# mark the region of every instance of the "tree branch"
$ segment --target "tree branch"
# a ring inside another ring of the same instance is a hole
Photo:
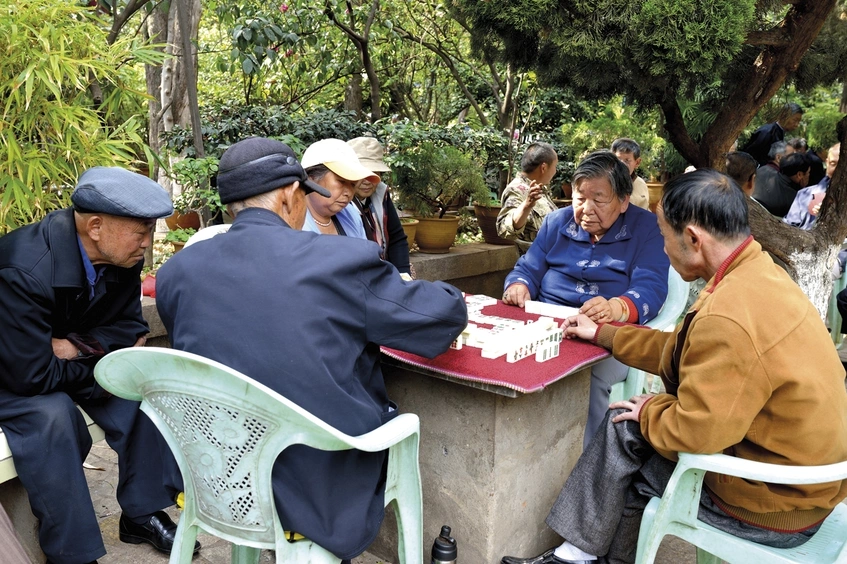
[[[699,167],[704,165],[698,164],[700,159],[700,149],[698,145],[690,136],[686,127],[682,113],[676,100],[675,93],[668,88],[660,104],[664,117],[664,126],[673,145],[687,161]]]
[[[785,47],[790,44],[791,39],[784,29],[777,28],[765,31],[751,31],[746,37],[744,43],[753,46],[766,46]]]

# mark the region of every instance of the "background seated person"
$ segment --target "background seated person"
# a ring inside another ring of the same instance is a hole
[[[523,307],[527,299],[575,307],[598,322],[623,321],[633,323],[645,323],[657,315],[666,297],[669,262],[662,249],[662,240],[653,213],[628,204],[632,185],[628,168],[611,151],[598,151],[587,156],[578,166],[573,177],[573,206],[558,210],[548,216],[534,242],[505,280],[504,303]],[[607,409],[612,384],[625,380],[627,367],[611,358],[592,366],[589,413],[585,434],[585,445],[600,425]]]
[[[663,495],[679,453],[721,453],[753,461],[796,466],[825,465],[847,460],[847,395],[844,384],[845,374],[820,315],[795,282],[764,253],[750,234],[746,199],[732,180],[713,170],[703,169],[677,177],[668,183],[656,214],[671,263],[684,280],[708,279],[707,288],[673,333],[594,322],[583,314],[569,319],[568,336],[591,340],[610,350],[618,360],[660,375],[668,393],[641,395],[613,404],[606,421],[572,471],[545,522],[567,542],[535,558],[503,557],[503,564],[556,564],[592,561],[634,563],[642,513],[650,498]],[[706,473],[697,517],[711,526],[750,541],[779,548],[797,547],[810,539],[833,508],[847,496],[847,479],[823,484],[786,486]],[[772,296],[779,296],[779,308],[772,307]]]
[[[532,242],[536,237],[546,215],[557,209],[550,195],[548,186],[556,172],[558,157],[552,145],[540,141],[529,145],[521,159],[521,170],[505,189],[501,198],[502,206],[496,221],[497,234],[504,239]]]
[[[751,197],[754,189],[758,165],[755,159],[747,153],[739,151],[727,152],[725,164],[727,175],[731,177],[743,191],[746,196]]]
[[[793,153],[793,149],[784,142],[780,141],[773,144],[769,153],[770,161],[765,165],[758,168],[752,197],[773,215],[783,218],[789,209],[798,189],[794,189],[788,177],[780,173],[783,159]]]
[[[822,180],[818,183],[799,190],[789,211],[784,218],[784,223],[806,230],[811,229],[818,215],[823,198],[827,190],[839,160],[840,148],[840,142],[829,148],[826,164],[826,173]]]
[[[349,236],[363,239],[367,239],[363,225],[360,212],[353,202],[356,182],[366,178],[378,184],[380,178],[361,164],[353,149],[343,141],[338,139],[324,139],[310,145],[303,154],[302,165],[311,181],[331,192],[329,199],[314,192],[307,195],[306,201],[307,209],[303,230],[324,234]]]
[[[390,262],[402,273],[411,274],[411,268],[409,254],[409,244],[397,211],[391,199],[391,194],[385,182],[374,183],[373,178],[369,177],[356,183],[356,193],[354,201],[362,216],[362,221],[367,239],[380,245],[380,257]],[[354,150],[361,164],[376,174],[391,171],[383,160],[384,149],[378,140],[372,137],[358,137],[347,141]]]
[[[641,162],[640,147],[636,141],[628,138],[618,138],[611,144],[611,150],[628,168],[633,185],[633,190],[630,199],[630,203],[644,209],[649,209],[649,189],[645,181],[635,173]]]

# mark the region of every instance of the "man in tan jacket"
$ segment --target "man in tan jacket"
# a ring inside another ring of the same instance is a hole
[[[845,373],[818,312],[794,282],[768,256],[750,234],[745,197],[733,180],[715,171],[703,169],[681,176],[667,184],[657,217],[671,264],[686,281],[707,280],[707,285],[673,334],[620,324],[596,324],[583,315],[568,319],[567,336],[590,340],[611,350],[616,360],[661,376],[668,393],[642,395],[613,404],[605,422],[578,462],[547,518],[547,524],[566,540],[561,546],[532,558],[503,557],[503,564],[564,564],[595,561],[633,563],[642,511],[650,497],[662,495],[679,452],[728,454],[751,460],[788,465],[823,465],[847,460],[847,399]],[[776,547],[797,547],[811,538],[835,505],[847,497],[847,481],[801,486],[781,486],[708,473],[705,479],[698,518],[717,528],[755,542]]]

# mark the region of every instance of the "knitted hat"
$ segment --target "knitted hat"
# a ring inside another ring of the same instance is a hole
[[[152,219],[170,216],[173,212],[172,202],[166,190],[156,182],[145,176],[117,167],[93,167],[82,174],[71,196],[71,200],[76,210],[82,213],[101,213],[118,216],[146,219]]]
[[[369,178],[376,183],[380,181],[378,176],[361,164],[353,148],[343,141],[338,139],[324,139],[310,145],[304,153],[302,161],[303,167],[307,169],[317,165],[324,165],[331,171],[343,179],[350,181],[356,181]]]
[[[309,180],[303,166],[298,162],[292,149],[280,141],[259,137],[252,137],[236,143],[228,148],[221,157],[217,177],[217,186],[222,204],[226,204],[268,192],[298,181],[305,192],[316,192],[327,198],[331,194],[324,188]]]
[[[387,172],[391,170],[383,161],[384,151],[383,147],[378,140],[372,137],[358,137],[347,141],[347,144],[353,148],[361,164],[373,172]]]

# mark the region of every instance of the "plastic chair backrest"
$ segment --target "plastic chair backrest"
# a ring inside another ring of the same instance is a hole
[[[646,326],[663,331],[675,326],[684,309],[688,299],[689,291],[689,283],[684,281],[679,274],[673,268],[669,266],[668,281],[668,295],[658,315],[653,319],[646,323]],[[613,385],[610,397],[610,403],[626,400],[645,391],[646,383],[646,372],[635,368],[630,368],[624,381]]]
[[[402,524],[400,554],[404,554],[403,541],[417,545],[418,558],[403,562],[420,562],[422,517],[420,513],[420,480],[417,463],[419,421],[415,414],[403,414],[368,434],[353,438],[337,430],[267,387],[221,364],[199,356],[175,350],[146,347],[125,349],[111,353],[99,361],[95,368],[95,377],[104,389],[120,397],[142,402],[141,409],[153,420],[170,446],[182,473],[185,485],[185,509],[179,525],[171,562],[190,562],[198,527],[233,544],[233,560],[254,561],[259,552],[242,547],[274,549],[280,562],[316,562],[336,563],[341,560],[310,541],[287,542],[276,511],[271,480],[272,465],[282,450],[293,444],[302,444],[323,450],[355,449],[374,452],[407,442],[400,459],[389,450],[389,482],[386,487],[386,503],[402,501],[403,495],[412,495],[412,509]],[[405,484],[397,496],[397,463],[405,465],[403,471],[415,484]]]
[[[672,534],[698,546],[698,563],[715,562],[719,559],[729,562],[743,563],[756,562],[826,564],[847,562],[847,506],[842,503],[837,505],[811,540],[794,549],[777,549],[742,539],[714,528],[697,519],[703,478],[708,472],[779,484],[815,484],[847,479],[847,462],[829,465],[801,467],[770,464],[746,460],[721,454],[699,455],[680,453],[678,463],[668,483],[663,498],[652,498],[645,510],[639,534],[636,564],[652,564],[664,535]]]
[[[829,327],[832,340],[837,349],[842,346],[844,339],[841,328],[842,326],[842,317],[837,307],[837,300],[835,296],[847,287],[847,270],[842,275],[833,282],[833,286],[828,306],[827,322]]]
[[[231,224],[217,224],[201,229],[189,237],[183,248],[188,247],[200,241],[206,240],[218,235],[225,233],[230,229]]]

